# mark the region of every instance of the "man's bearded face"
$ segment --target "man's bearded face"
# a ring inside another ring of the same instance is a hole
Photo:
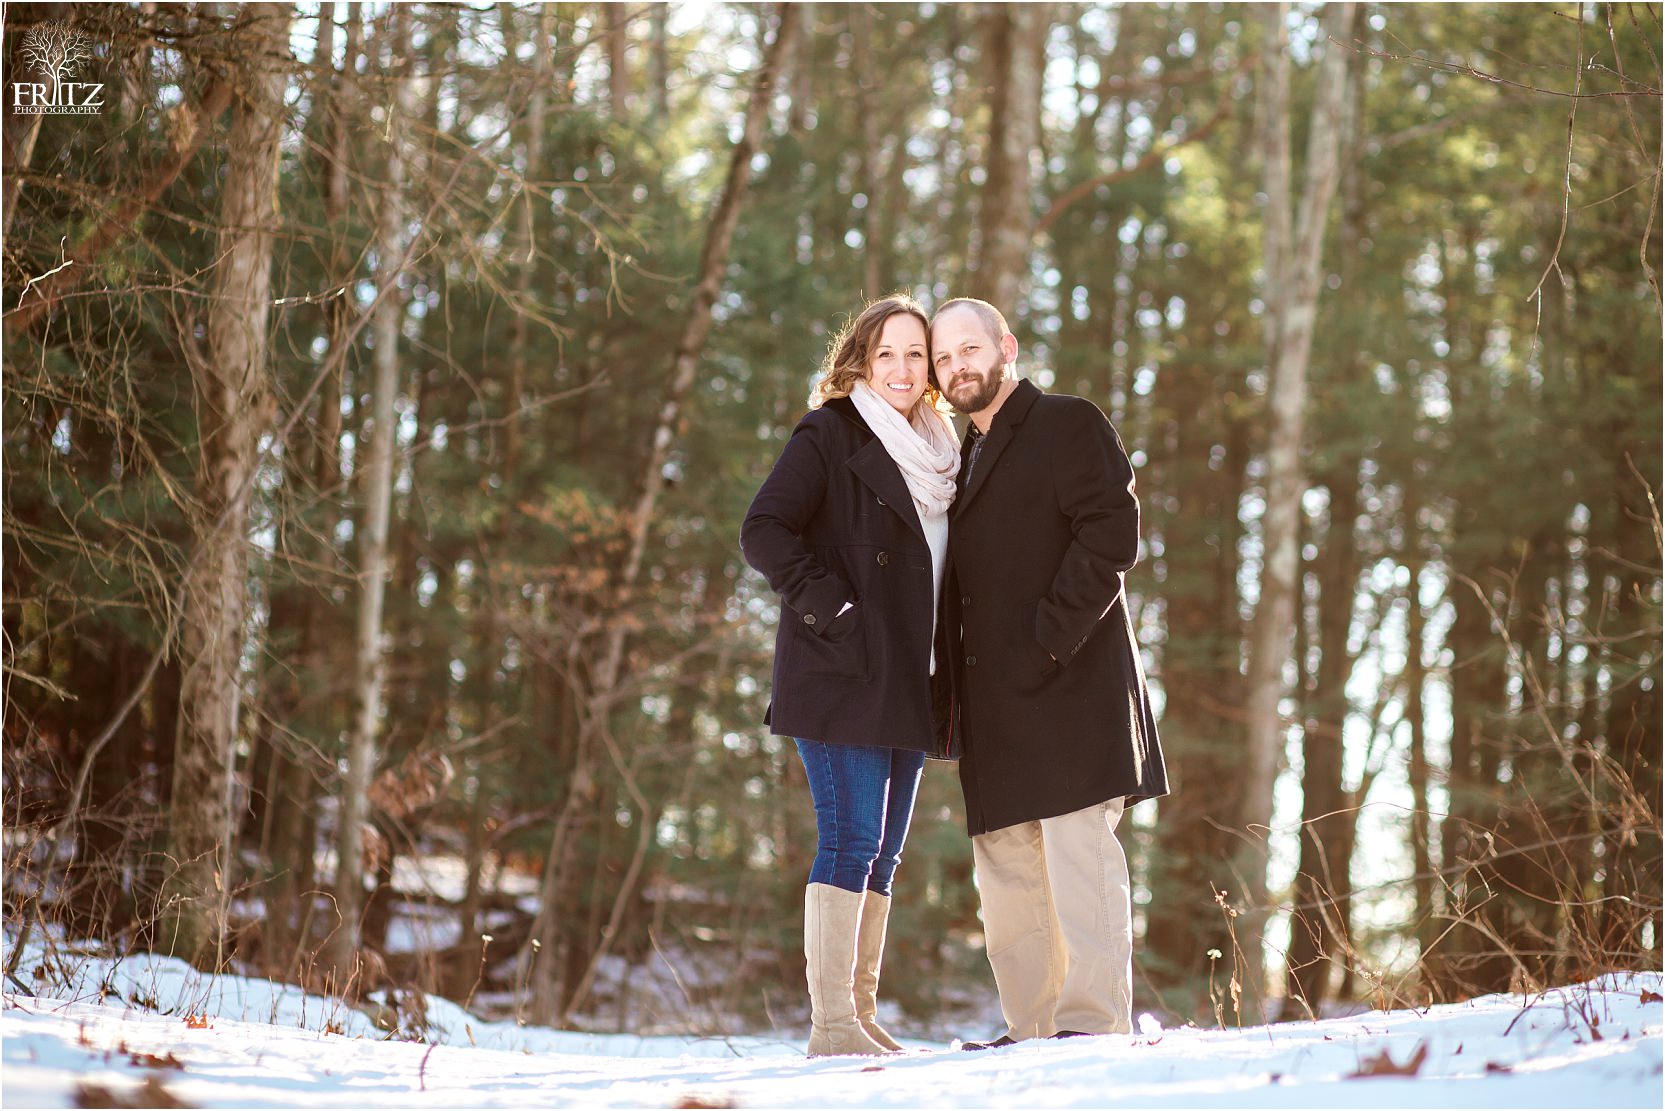
[[[968,415],[982,411],[995,401],[1005,378],[1000,341],[991,336],[975,314],[962,310],[949,313],[933,326],[934,366],[936,379],[945,396],[957,411]]]

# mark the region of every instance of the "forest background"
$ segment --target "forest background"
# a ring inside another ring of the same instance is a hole
[[[799,415],[830,334],[871,294],[983,295],[1005,308],[1038,384],[1092,398],[1117,425],[1138,470],[1144,547],[1127,583],[1176,793],[1131,811],[1138,1007],[1208,1023],[1573,981],[1611,967],[1660,967],[1661,12],[1658,4],[7,4],[4,9],[4,910],[15,982],[19,934],[147,948],[357,996],[390,988],[442,991],[481,1010],[590,1028],[713,1030],[802,1020],[801,890],[815,838],[796,754],[762,726],[778,601],[738,556],[738,520]],[[901,872],[883,993],[921,1021],[961,1015],[990,989],[956,776],[931,765]],[[92,112],[19,113],[20,81],[36,102]]]

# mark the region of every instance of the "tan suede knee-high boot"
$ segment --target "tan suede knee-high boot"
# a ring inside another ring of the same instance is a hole
[[[864,1031],[856,1015],[853,992],[854,970],[864,895],[826,884],[810,883],[805,892],[805,941],[806,971],[812,1006],[812,1031],[808,1046],[808,1056],[883,1053],[884,1049]]]
[[[869,890],[865,895],[859,929],[854,981],[854,1001],[857,1018],[866,1034],[882,1048],[890,1052],[902,1052],[903,1048],[878,1022],[876,1016],[876,999],[891,904],[891,897]]]

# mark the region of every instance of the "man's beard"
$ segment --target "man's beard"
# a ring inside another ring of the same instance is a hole
[[[999,392],[1004,380],[998,360],[993,366],[986,368],[975,368],[974,381],[961,383],[956,386],[945,388],[944,395],[957,412],[968,415],[982,411],[992,404]]]

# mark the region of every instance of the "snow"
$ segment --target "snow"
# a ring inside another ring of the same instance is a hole
[[[420,854],[401,853],[395,856],[389,886],[411,897],[428,896],[459,904],[466,892],[468,865],[464,858],[457,855],[425,852]],[[495,853],[488,853],[482,872],[482,890],[493,890],[519,897],[534,896],[538,888],[538,877],[505,866]],[[336,856],[333,848],[322,848],[315,855],[316,875],[334,875]]]
[[[175,960],[140,955],[119,960],[54,941],[50,955],[36,943],[22,955],[17,975],[35,994],[7,994],[0,1016],[0,1101],[9,1107],[74,1107],[83,1084],[127,1100],[152,1077],[173,1097],[195,1106],[511,1107],[542,1106],[1006,1107],[1660,1107],[1663,1073],[1661,973],[1619,973],[1531,997],[1500,995],[1418,1010],[1374,1011],[1343,1018],[1224,1030],[1166,1029],[1143,1015],[1140,1034],[1034,1042],[972,1054],[943,1043],[911,1042],[908,1054],[884,1058],[802,1058],[803,1030],[770,1037],[711,1038],[586,1034],[478,1020],[450,1002],[430,997],[404,1009],[403,1035],[380,1030],[365,1012],[285,986],[241,977],[206,977]],[[1382,1057],[1402,1068],[1421,1050],[1426,1055],[1414,1077],[1354,1076]]]

